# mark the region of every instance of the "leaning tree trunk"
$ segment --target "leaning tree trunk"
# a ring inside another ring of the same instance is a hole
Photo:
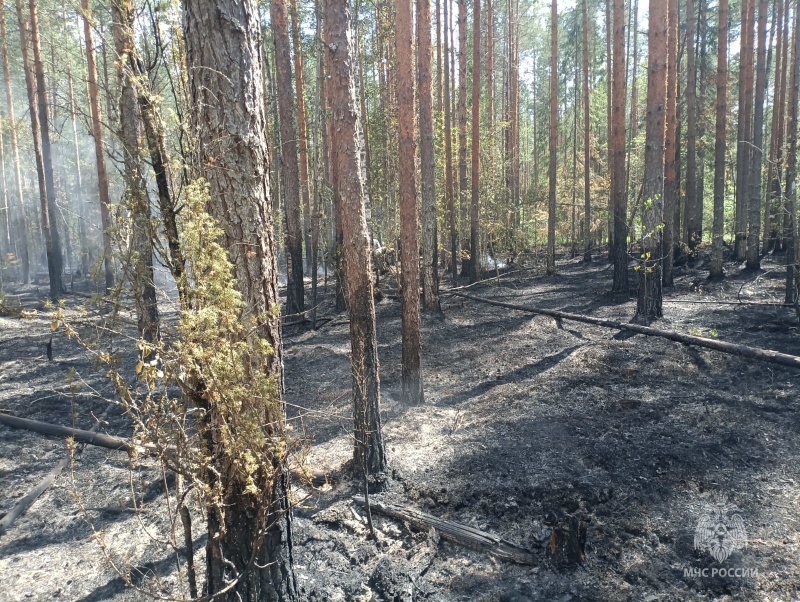
[[[37,92],[38,82],[37,73],[29,55],[29,33],[33,39],[33,27],[29,30],[29,17],[25,13],[21,0],[16,0],[16,8],[20,29],[20,40],[29,106],[29,111],[36,164],[40,201],[42,231],[44,236],[50,282],[50,295],[53,300],[57,300],[63,292],[63,287],[61,269],[62,263],[60,245],[55,217],[54,193],[52,199],[48,182],[52,185],[52,162],[48,171],[46,168],[43,147],[43,126],[47,132],[47,121],[42,124],[40,107],[47,119],[46,95],[44,93],[44,80],[42,72],[42,93]],[[36,16],[36,6],[34,0],[30,6],[30,13]],[[38,41],[38,29],[35,41]],[[37,95],[39,99],[39,106],[37,104]]]
[[[110,201],[109,196],[109,186],[105,160],[105,151],[103,141],[102,118],[98,77],[92,27],[92,19],[89,0],[81,0],[81,8],[83,15],[90,107],[92,130],[94,141],[102,231],[105,280],[105,288],[107,293],[114,285],[114,276],[112,260]]]
[[[644,205],[642,210],[643,232],[643,260],[639,265],[639,285],[637,307],[634,322],[647,323],[662,316],[662,265],[660,256],[664,205],[663,199],[664,179],[664,150],[668,39],[668,4],[660,0],[650,0],[648,47],[649,58],[648,64],[647,112],[643,193]]]
[[[721,278],[723,274],[724,199],[725,195],[725,162],[726,156],[727,82],[728,0],[720,0],[718,11],[718,51],[716,84],[717,88],[716,107],[714,194],[714,211],[712,245],[712,257],[709,277],[714,278]]]
[[[112,14],[115,21],[114,36],[115,48],[118,56],[127,58],[117,62],[118,78],[120,89],[119,110],[120,132],[124,160],[125,202],[130,212],[131,225],[130,258],[130,278],[135,301],[139,336],[149,343],[153,343],[159,338],[159,320],[156,294],[153,276],[153,236],[149,199],[143,171],[140,145],[141,123],[141,114],[134,82],[138,58],[134,43],[134,8],[132,0],[116,0],[112,5]]]
[[[424,306],[426,310],[439,310],[438,289],[437,248],[436,163],[434,148],[434,128],[432,98],[432,56],[430,0],[417,0],[417,43],[418,49],[417,70],[418,74],[420,159],[422,197],[422,277]]]
[[[324,19],[327,47],[327,83],[331,114],[331,166],[335,183],[334,195],[338,197],[341,211],[346,269],[346,289],[350,319],[351,357],[353,384],[355,433],[354,471],[357,476],[365,477],[385,472],[386,464],[380,417],[380,387],[378,370],[377,337],[369,252],[358,131],[358,114],[354,83],[354,50],[351,46],[352,9],[349,0],[328,0]]]
[[[209,182],[209,211],[223,229],[222,244],[228,251],[237,288],[254,325],[255,334],[270,345],[272,354],[260,360],[258,370],[275,380],[277,402],[264,408],[255,400],[242,400],[243,413],[263,412],[260,429],[265,438],[280,437],[284,427],[283,383],[280,317],[273,309],[279,300],[272,211],[268,179],[269,156],[265,134],[266,117],[263,104],[261,33],[256,2],[252,0],[187,0],[184,4],[184,31],[193,111],[191,121],[198,144],[199,174]],[[218,479],[225,510],[208,512],[207,577],[206,593],[212,595],[226,587],[235,574],[248,573],[216,600],[231,602],[242,600],[297,600],[297,592],[291,553],[291,515],[287,500],[286,465],[282,453],[270,456],[271,473],[255,475],[257,492],[242,477],[242,472],[222,470]],[[234,416],[220,414],[221,408],[212,408],[211,429],[219,429]],[[218,469],[223,468],[225,449],[207,449]]]
[[[298,165],[297,142],[293,111],[293,86],[286,0],[274,0],[269,3],[275,48],[275,63],[278,109],[280,121],[280,134],[282,154],[281,174],[283,192],[285,224],[285,241],[287,265],[287,314],[298,314],[304,311],[303,265],[301,213],[300,200],[300,182]]]
[[[13,97],[11,83],[8,55],[5,11],[0,9],[0,36],[2,36],[2,44],[1,48],[6,97],[12,148],[15,187],[14,194],[14,211],[15,217],[13,221],[15,232],[18,238],[17,248],[22,269],[21,280],[24,285],[30,281],[30,269],[29,246],[25,213],[17,131]]]

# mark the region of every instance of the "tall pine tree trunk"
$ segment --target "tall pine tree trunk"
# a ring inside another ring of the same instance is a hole
[[[798,277],[798,256],[797,211],[797,176],[798,140],[800,84],[800,6],[796,1],[794,11],[795,16],[794,23],[790,82],[788,109],[788,138],[789,146],[787,160],[786,188],[788,197],[788,210],[785,222],[787,275],[786,279],[785,302],[797,306],[798,300],[798,289],[800,285]]]
[[[472,97],[472,129],[471,152],[471,191],[470,214],[470,259],[469,281],[473,283],[478,281],[481,263],[479,234],[480,200],[480,132],[481,128],[480,119],[481,91],[481,0],[474,0],[473,7],[473,64]]]
[[[451,83],[454,73],[450,66],[450,55],[451,23],[449,7],[451,5],[450,0],[444,0],[444,19],[445,23],[444,44],[445,65],[444,70],[444,110],[445,164],[445,187],[447,219],[450,241],[450,266],[454,283],[458,277],[457,266],[458,237],[455,201],[452,141],[453,136],[452,129],[453,115],[451,97]]]
[[[30,281],[30,265],[27,221],[25,214],[23,191],[16,120],[14,106],[14,100],[12,92],[8,54],[5,10],[0,9],[0,36],[2,36],[2,45],[0,49],[2,53],[3,72],[5,81],[5,90],[11,138],[15,188],[13,196],[14,217],[12,221],[18,239],[16,248],[20,259],[21,267],[21,280],[24,285]]]
[[[286,0],[275,0],[270,3],[270,10],[275,48],[275,61],[277,96],[282,156],[281,169],[281,176],[284,204],[286,257],[287,261],[287,314],[299,314],[304,311],[303,262],[300,193],[300,179],[298,166],[297,135],[294,124],[293,103],[293,88],[290,46]]]
[[[418,51],[417,68],[419,111],[420,162],[422,195],[422,275],[424,307],[428,310],[438,310],[437,229],[436,160],[434,150],[434,127],[432,97],[432,60],[430,0],[416,0],[417,18],[417,45]]]
[[[382,436],[380,412],[380,392],[373,287],[369,272],[370,263],[358,134],[358,115],[354,84],[354,49],[350,46],[352,14],[349,0],[328,0],[324,19],[327,44],[327,83],[331,114],[331,169],[335,186],[334,194],[338,197],[341,209],[346,269],[346,289],[350,319],[351,357],[353,384],[355,436],[354,469],[356,475],[376,475],[386,470],[386,460]]]
[[[613,28],[614,32],[613,43],[612,138],[611,142],[612,154],[612,174],[611,183],[613,203],[613,257],[614,261],[612,293],[617,296],[628,296],[627,203],[627,198],[625,194],[625,121],[626,87],[626,71],[624,47],[625,30],[624,7],[624,0],[614,0],[613,17]]]
[[[555,243],[557,170],[556,158],[558,135],[558,23],[557,0],[551,0],[550,39],[550,106],[549,129],[549,158],[548,181],[548,217],[547,240],[547,275],[555,274]]]
[[[89,90],[90,110],[96,162],[102,233],[105,283],[106,293],[114,286],[114,276],[112,259],[110,202],[109,197],[109,185],[105,159],[105,151],[103,141],[102,117],[95,50],[93,38],[91,9],[88,0],[81,0],[81,9],[83,14],[84,32],[84,37],[86,49],[88,85]]]
[[[589,21],[588,0],[583,0],[582,7],[582,56],[584,113],[583,117],[584,155],[583,159],[584,163],[584,261],[591,261],[592,251],[591,218],[590,162],[590,121],[589,50],[588,37]]]
[[[305,98],[304,65],[300,31],[301,24],[297,8],[297,0],[291,0],[289,5],[291,20],[296,104],[297,113],[298,153],[301,196],[302,196],[304,242],[306,271],[311,272],[317,269],[312,260],[312,220],[310,194],[308,139],[308,125],[305,104]]]
[[[458,99],[459,145],[458,157],[459,179],[459,198],[461,245],[462,258],[461,276],[469,275],[470,267],[470,260],[466,256],[469,241],[465,240],[468,200],[467,157],[467,17],[466,0],[457,0],[459,8],[458,25],[459,36],[458,53],[459,78]]]
[[[694,0],[686,0],[686,42],[687,68],[687,84],[685,89],[687,117],[686,160],[686,184],[685,213],[686,243],[692,253],[701,240],[700,224],[702,207],[698,207],[697,188],[697,154],[696,150],[697,128],[697,99],[695,45],[695,36],[696,16],[694,8]]]
[[[646,323],[662,316],[662,275],[661,271],[662,227],[664,216],[663,192],[664,188],[664,161],[665,113],[667,98],[667,68],[668,46],[668,4],[660,0],[650,0],[648,44],[648,56],[647,113],[643,193],[644,205],[642,211],[643,242],[642,247],[643,260],[639,265],[639,286],[635,322]]]
[[[755,0],[743,0],[739,70],[739,102],[737,134],[738,146],[737,155],[736,203],[735,248],[736,261],[741,262],[746,259],[749,182],[752,146],[753,84],[753,46],[755,11]]]
[[[664,220],[662,256],[663,260],[663,286],[673,286],[674,247],[675,241],[681,238],[675,236],[679,224],[675,224],[675,210],[678,205],[679,187],[676,162],[677,97],[678,68],[679,0],[668,0],[669,24],[668,54],[667,75],[667,93],[665,147],[664,176]]]
[[[184,31],[192,108],[191,123],[199,144],[199,174],[210,184],[208,210],[223,230],[221,244],[228,250],[236,286],[252,322],[254,333],[271,346],[272,354],[259,360],[255,368],[275,381],[277,402],[263,407],[255,400],[242,399],[242,413],[263,413],[259,431],[264,438],[280,437],[284,429],[283,381],[280,318],[273,309],[279,300],[276,250],[269,185],[269,154],[265,137],[266,116],[264,110],[262,40],[256,3],[251,0],[187,0],[184,4]],[[206,450],[219,472],[219,485],[225,512],[210,507],[207,517],[209,534],[206,556],[207,572],[206,593],[212,595],[226,588],[235,574],[247,574],[216,599],[224,601],[255,600],[291,601],[298,598],[291,553],[291,514],[287,497],[286,465],[281,453],[270,458],[272,474],[257,474],[256,493],[241,477],[241,472],[225,470],[226,449],[219,443]],[[221,414],[222,408],[211,408],[210,428],[220,430],[233,416]]]
[[[766,88],[766,60],[767,48],[766,29],[768,6],[768,0],[759,0],[757,35],[758,42],[753,127],[753,144],[751,154],[750,177],[750,187],[747,192],[749,216],[746,265],[747,269],[754,270],[760,269],[761,192],[762,185],[763,137],[764,107]]]
[[[52,162],[47,163],[45,159],[44,145],[45,135],[47,140],[47,159],[50,160],[49,133],[48,129],[46,92],[44,88],[44,77],[42,69],[40,52],[35,52],[34,40],[38,43],[38,26],[34,27],[30,20],[30,15],[37,16],[35,0],[31,0],[27,16],[21,0],[16,0],[16,7],[20,29],[20,40],[29,106],[29,111],[36,164],[40,201],[42,231],[44,238],[50,284],[50,295],[53,300],[57,300],[63,292],[62,271],[62,258],[55,215],[56,211],[53,184]],[[32,64],[29,52],[34,48],[34,60]]]
[[[726,138],[727,114],[727,80],[728,70],[727,55],[728,33],[728,0],[720,0],[718,11],[718,50],[716,84],[717,89],[716,98],[715,159],[714,184],[714,209],[712,247],[712,257],[709,277],[714,278],[720,278],[724,275],[723,270],[724,203],[725,197],[725,163],[727,142]]]
[[[124,160],[125,204],[130,213],[131,224],[130,253],[129,261],[131,269],[130,279],[135,301],[139,336],[149,343],[153,343],[159,338],[159,321],[156,294],[153,277],[153,233],[149,200],[143,170],[140,144],[141,126],[141,115],[135,81],[138,57],[134,42],[134,8],[132,0],[115,0],[112,4],[112,14],[115,23],[114,38],[117,55],[125,59],[117,62],[120,91],[119,110],[120,134]]]

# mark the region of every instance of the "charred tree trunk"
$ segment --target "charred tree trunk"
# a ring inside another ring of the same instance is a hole
[[[752,134],[753,94],[753,46],[755,11],[755,0],[743,0],[742,9],[742,20],[739,73],[738,147],[737,156],[735,248],[736,260],[740,262],[745,260],[746,256],[748,216],[748,199]]]
[[[678,204],[679,188],[676,165],[677,95],[678,70],[679,0],[669,0],[668,5],[669,30],[667,66],[667,93],[664,173],[664,223],[661,256],[663,260],[663,286],[673,286],[674,244],[676,239],[680,240],[679,236],[675,236],[679,224],[675,224],[675,210]]]
[[[648,47],[647,113],[643,195],[644,203],[642,211],[643,233],[643,260],[639,266],[639,286],[637,306],[634,322],[647,324],[652,320],[662,316],[662,261],[660,255],[662,247],[662,225],[664,221],[663,191],[664,187],[664,151],[668,43],[668,4],[660,0],[650,0]]]
[[[611,144],[613,157],[611,185],[613,202],[613,249],[614,265],[612,293],[617,296],[628,296],[627,202],[625,191],[625,131],[626,71],[624,47],[625,30],[624,0],[614,0],[613,19],[614,36],[613,43],[612,139]]]
[[[251,414],[261,410],[263,437],[280,437],[284,425],[283,384],[280,318],[272,309],[278,302],[277,268],[268,176],[269,156],[265,134],[266,117],[263,104],[261,34],[256,3],[251,0],[187,0],[184,4],[184,30],[193,113],[191,122],[199,144],[199,174],[209,182],[208,210],[223,230],[222,243],[229,255],[237,288],[254,323],[254,332],[271,346],[273,353],[259,362],[258,370],[276,381],[277,403],[268,405],[266,411],[243,401],[243,410]],[[287,497],[286,464],[280,453],[271,458],[272,475],[259,475],[255,495],[237,472],[225,470],[219,463],[225,461],[224,451],[212,446],[207,452],[220,470],[220,481],[225,513],[213,509],[208,513],[207,576],[206,594],[213,595],[227,587],[235,575],[245,575],[216,599],[224,601],[255,600],[293,601],[298,598],[291,553],[291,514]],[[211,428],[219,429],[231,416],[214,415]]]
[[[800,81],[800,8],[796,3],[795,8],[790,85],[788,128],[788,136],[789,146],[787,160],[786,188],[788,197],[788,210],[785,222],[786,246],[786,261],[787,267],[785,301],[796,306],[798,302],[798,255],[797,214],[797,182],[798,136]]]
[[[284,204],[285,228],[285,241],[287,265],[287,314],[299,314],[304,311],[303,260],[302,244],[303,236],[301,223],[300,182],[298,165],[297,136],[294,123],[292,86],[293,86],[286,0],[275,0],[270,3],[270,9],[275,49],[275,67],[282,156],[281,174]]]
[[[397,76],[398,111],[399,189],[401,236],[400,258],[401,266],[400,280],[402,311],[402,388],[404,401],[413,404],[423,402],[421,367],[419,269],[418,222],[416,183],[416,151],[414,105],[413,32],[412,0],[400,0],[395,3],[397,56],[398,61]]]
[[[695,36],[696,16],[694,8],[694,0],[686,0],[686,43],[687,65],[687,84],[685,89],[687,118],[686,161],[686,181],[685,214],[686,243],[692,253],[700,241],[702,233],[700,227],[702,216],[702,207],[698,207],[697,186],[697,154],[696,150],[697,128],[697,99],[695,45]]]
[[[21,0],[17,0],[16,7],[20,28],[20,39],[27,90],[40,196],[41,224],[44,237],[50,283],[50,295],[53,300],[57,300],[63,292],[62,271],[62,257],[56,219],[55,193],[49,139],[49,123],[47,113],[47,101],[38,32],[36,0],[31,0],[28,15],[26,15]],[[30,48],[33,52],[33,64],[29,55],[29,34],[30,36]]]
[[[727,77],[728,73],[727,56],[728,32],[728,0],[720,0],[718,11],[718,50],[716,84],[717,89],[716,100],[715,159],[714,184],[714,213],[710,278],[723,278],[723,252],[725,175],[727,111]]]
[[[159,338],[159,321],[156,294],[153,278],[153,236],[149,200],[143,170],[140,144],[141,124],[141,115],[135,81],[138,68],[138,57],[134,42],[134,8],[132,0],[116,0],[112,5],[112,14],[115,22],[114,31],[115,49],[120,59],[117,64],[120,93],[119,107],[120,133],[124,160],[125,202],[130,213],[132,235],[130,240],[131,284],[135,299],[139,336],[149,343],[154,343]]]
[[[291,19],[294,71],[296,104],[297,112],[298,150],[300,184],[303,212],[303,225],[306,271],[311,272],[316,270],[316,266],[312,258],[312,221],[310,191],[308,144],[308,126],[305,103],[304,63],[300,32],[300,22],[297,7],[297,0],[290,0],[289,6]]]
[[[437,250],[436,161],[434,150],[434,127],[432,97],[432,57],[430,0],[416,0],[417,18],[417,43],[418,51],[417,68],[419,107],[420,162],[422,194],[422,275],[424,307],[428,310],[439,310],[438,287]],[[413,129],[413,114],[411,124]]]
[[[589,70],[589,55],[588,32],[589,27],[588,8],[588,0],[583,0],[582,7],[582,56],[584,113],[583,117],[584,155],[584,261],[591,261],[592,251],[591,218],[590,172],[590,123]]]
[[[480,222],[480,143],[481,65],[481,0],[474,0],[473,7],[473,69],[472,92],[472,131],[471,154],[471,192],[470,215],[470,259],[469,282],[473,283],[479,280],[480,267],[481,263],[479,234]]]
[[[453,72],[450,68],[449,56],[450,52],[451,23],[449,7],[451,0],[444,0],[444,20],[445,24],[444,41],[444,51],[446,62],[444,69],[444,117],[445,171],[445,187],[447,218],[450,240],[450,266],[454,283],[458,274],[457,268],[458,234],[455,201],[452,142],[452,126],[453,116],[451,98],[451,76]]]
[[[5,81],[5,90],[11,138],[15,188],[13,196],[14,216],[12,221],[18,239],[17,244],[17,252],[20,258],[21,270],[21,282],[26,285],[30,279],[30,269],[29,246],[25,213],[22,180],[19,153],[19,148],[10,73],[8,54],[5,10],[0,10],[0,36],[2,36],[2,45],[0,49],[2,56],[3,70]]]
[[[369,272],[370,264],[358,135],[358,114],[354,86],[354,65],[350,34],[352,14],[349,0],[329,0],[326,5],[325,22],[327,45],[327,84],[332,118],[331,137],[331,148],[336,150],[331,157],[331,168],[335,175],[335,195],[340,199],[346,269],[346,288],[350,318],[351,358],[353,382],[355,437],[354,470],[357,476],[378,475],[386,470],[386,461],[382,435],[380,413],[380,392],[373,287]]]
[[[111,224],[108,177],[105,160],[105,151],[103,141],[102,119],[96,59],[93,37],[89,0],[81,0],[81,9],[83,14],[84,32],[86,51],[89,95],[92,130],[94,141],[96,165],[97,171],[103,245],[105,288],[107,293],[114,285],[114,274],[113,270],[111,236],[110,232]]]
[[[550,103],[549,136],[548,205],[547,263],[547,274],[551,275],[555,273],[555,240],[557,171],[556,158],[558,135],[558,23],[557,0],[551,0],[550,45]]]
[[[459,8],[458,26],[459,34],[458,56],[459,74],[458,105],[459,135],[459,200],[460,218],[459,222],[461,237],[461,251],[465,254],[469,243],[465,238],[468,200],[467,159],[467,19],[466,0],[457,0]],[[469,275],[470,267],[470,259],[462,255],[461,276]]]
[[[751,154],[750,177],[749,181],[750,187],[746,192],[749,199],[748,207],[749,219],[746,265],[747,269],[754,270],[760,269],[761,192],[762,185],[763,137],[764,106],[766,89],[766,64],[767,46],[766,29],[768,6],[768,0],[759,0],[757,35],[758,43],[757,53],[756,84],[754,103],[753,134],[753,144]]]

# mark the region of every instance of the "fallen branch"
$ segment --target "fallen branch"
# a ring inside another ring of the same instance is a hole
[[[372,510],[385,516],[407,522],[416,528],[426,532],[433,528],[439,533],[442,538],[476,551],[489,553],[499,558],[527,565],[535,565],[539,563],[539,558],[530,550],[523,548],[487,532],[452,521],[441,519],[432,515],[410,508],[373,500],[370,505]],[[362,498],[354,497],[353,501],[364,507],[366,501]]]
[[[37,499],[52,486],[63,470],[68,465],[70,458],[69,454],[55,465],[44,479],[43,479],[24,496],[18,500],[8,513],[5,514],[0,521],[0,536],[6,533],[9,527],[30,508]],[[114,404],[110,404],[90,431],[81,431],[90,435],[97,435],[96,431]],[[13,419],[15,417],[2,414],[0,416],[6,416]]]
[[[64,438],[71,437],[77,442],[93,445],[109,449],[123,451],[128,453],[145,454],[155,456],[159,454],[152,445],[143,445],[121,438],[99,433],[68,427],[17,417],[0,412],[0,424],[29,431],[48,436]],[[310,482],[317,487],[330,483],[337,482],[335,478],[321,471],[311,471]],[[292,476],[299,481],[308,481],[309,477],[299,470],[292,470]]]
[[[710,349],[733,355],[750,358],[800,369],[800,357],[771,350],[758,348],[737,344],[634,324],[558,311],[511,304],[474,296],[463,293],[449,291],[449,294],[492,305],[529,313],[549,316],[554,318],[580,322],[614,329],[663,338],[686,344]]]

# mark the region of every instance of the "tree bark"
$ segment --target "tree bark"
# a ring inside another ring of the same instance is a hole
[[[766,89],[766,62],[767,46],[766,29],[768,6],[768,0],[759,0],[757,35],[758,42],[757,53],[756,82],[754,105],[753,132],[753,144],[751,154],[750,177],[749,181],[750,187],[746,193],[749,199],[748,207],[749,211],[746,265],[747,269],[754,270],[760,269],[761,192],[762,187],[763,137],[764,106]]]
[[[767,184],[768,188],[764,213],[763,251],[765,255],[775,248],[777,237],[777,231],[775,227],[777,206],[781,203],[781,175],[780,162],[778,156],[781,135],[778,131],[778,125],[783,108],[785,93],[785,87],[782,94],[781,82],[783,69],[781,64],[786,60],[783,53],[784,47],[783,36],[785,13],[788,3],[783,0],[777,0],[775,4],[775,12],[773,26],[777,20],[777,40],[775,44],[775,78],[773,88],[772,115],[767,174]]]
[[[468,199],[467,160],[467,17],[466,0],[457,0],[459,8],[458,26],[459,34],[458,55],[459,75],[458,104],[459,136],[459,155],[458,159],[459,173],[459,200],[460,218],[459,222],[461,237],[462,266],[461,271],[462,276],[468,275],[470,268],[470,259],[465,256],[470,242],[465,239]]]
[[[692,253],[701,240],[701,229],[702,207],[698,207],[697,198],[697,156],[696,149],[697,127],[697,98],[695,50],[695,34],[696,18],[694,0],[686,0],[686,43],[687,65],[687,83],[685,87],[687,120],[686,156],[685,224],[686,234],[685,242]]]
[[[364,206],[364,195],[358,138],[358,114],[354,86],[354,49],[350,46],[352,10],[349,0],[330,0],[326,3],[325,24],[327,47],[327,83],[331,114],[331,149],[336,149],[331,158],[331,166],[341,210],[346,270],[346,286],[350,323],[355,429],[354,471],[358,478],[385,472],[386,460],[382,436],[380,412],[380,392],[373,287],[369,272],[370,264],[367,227]]]
[[[445,177],[447,221],[450,238],[450,266],[454,282],[456,282],[458,273],[457,268],[458,236],[455,200],[452,142],[452,127],[453,115],[451,99],[451,77],[454,73],[450,66],[450,40],[452,32],[449,7],[451,0],[444,0],[444,19],[445,23],[444,42],[444,51],[446,62],[444,69],[444,115]]]
[[[143,170],[140,144],[141,116],[135,84],[138,57],[134,42],[134,8],[132,0],[115,0],[112,4],[112,13],[114,20],[114,37],[116,53],[121,58],[117,63],[118,78],[120,90],[119,110],[120,132],[124,160],[125,202],[130,212],[131,226],[130,252],[131,273],[130,278],[135,300],[139,336],[149,343],[154,343],[159,338],[159,320],[156,295],[153,277],[153,236],[149,200]]]
[[[649,8],[647,114],[643,193],[644,205],[642,210],[643,232],[642,252],[643,260],[639,265],[639,287],[635,322],[649,324],[651,320],[662,317],[662,261],[660,255],[662,247],[662,225],[664,221],[664,169],[665,111],[667,99],[667,85],[668,27],[669,23],[668,4],[660,0],[650,0]]]
[[[269,157],[265,134],[266,116],[264,110],[262,81],[263,73],[262,40],[256,3],[252,0],[187,0],[184,4],[184,31],[193,112],[191,121],[199,146],[199,172],[209,183],[209,212],[223,230],[222,243],[230,255],[236,286],[254,324],[254,333],[269,344],[274,352],[260,363],[258,370],[276,380],[277,404],[269,404],[262,427],[265,437],[281,436],[285,417],[280,317],[273,309],[279,301],[272,212],[268,179]],[[217,599],[229,602],[240,600],[265,600],[288,601],[298,599],[291,552],[291,513],[288,505],[285,461],[276,455],[272,459],[273,476],[263,476],[258,484],[262,492],[254,496],[234,473],[222,472],[220,484],[227,507],[222,518],[216,511],[208,512],[209,542],[207,548],[207,595],[221,591],[235,574],[248,573]],[[243,399],[244,412],[264,411]],[[217,416],[216,429],[231,416]],[[208,449],[209,454],[218,454],[216,449]]]
[[[549,129],[549,158],[548,181],[548,213],[547,246],[547,275],[555,274],[555,242],[557,175],[556,157],[558,136],[558,23],[557,0],[551,0],[550,39],[550,106]]]
[[[401,265],[400,281],[402,313],[402,373],[401,382],[404,401],[411,404],[423,402],[421,366],[419,270],[418,222],[416,180],[416,153],[414,101],[412,0],[400,0],[395,3],[395,31],[397,47],[398,142],[399,190],[401,233],[400,261]]]
[[[420,162],[422,194],[422,277],[424,306],[426,310],[439,310],[438,291],[437,250],[436,161],[434,149],[434,127],[432,97],[432,57],[430,0],[416,0],[417,18],[417,46],[418,50],[417,69],[419,109]]]
[[[606,89],[607,101],[606,105],[607,119],[607,170],[610,183],[607,210],[607,219],[609,250],[608,255],[609,261],[616,266],[615,255],[616,251],[613,245],[613,239],[615,226],[614,193],[613,184],[614,172],[613,167],[614,155],[613,132],[613,83],[612,60],[612,0],[605,0],[606,66]]]
[[[582,55],[584,115],[583,116],[584,158],[584,261],[591,261],[592,253],[591,215],[590,168],[590,117],[589,52],[588,36],[589,22],[588,0],[583,0],[582,7]]]
[[[738,146],[737,155],[735,251],[737,261],[742,262],[746,257],[748,214],[748,199],[752,134],[753,96],[753,46],[755,11],[755,0],[743,0],[742,9],[742,17],[739,74]]]
[[[718,11],[718,50],[716,84],[717,89],[716,104],[715,155],[714,188],[714,213],[712,247],[712,257],[709,277],[714,278],[720,278],[724,276],[723,267],[724,204],[725,196],[725,164],[727,145],[726,133],[727,121],[727,80],[728,72],[727,55],[728,33],[728,0],[720,0]]]
[[[20,39],[30,110],[30,115],[40,197],[42,231],[44,235],[49,274],[51,299],[56,300],[63,294],[62,269],[62,257],[57,225],[52,163],[50,154],[49,125],[47,110],[47,98],[39,42],[36,0],[30,0],[29,13],[26,17],[21,0],[17,0],[16,8],[20,26]],[[33,54],[33,64],[29,55],[29,44]]]
[[[2,43],[1,47],[6,99],[9,118],[9,126],[11,137],[15,189],[13,194],[14,202],[14,216],[12,222],[18,239],[17,246],[17,251],[20,258],[21,268],[21,284],[27,284],[30,279],[30,268],[29,245],[27,230],[27,222],[25,212],[22,181],[19,154],[19,148],[13,96],[12,92],[8,53],[5,10],[0,10],[0,36],[2,36]]]
[[[474,0],[473,5],[473,68],[472,91],[472,129],[471,152],[471,191],[470,214],[470,259],[469,282],[473,283],[478,281],[481,263],[479,234],[480,222],[480,140],[481,71],[481,0]]]
[[[679,224],[675,224],[675,211],[679,201],[679,184],[676,165],[677,156],[676,151],[677,107],[678,96],[677,92],[678,72],[679,0],[669,0],[668,5],[669,21],[667,79],[667,93],[664,174],[664,223],[661,255],[663,259],[662,269],[663,273],[662,285],[667,286],[673,286],[674,246],[676,240],[680,240],[679,236],[675,237]]]
[[[788,210],[785,221],[786,247],[786,262],[787,266],[785,299],[786,303],[797,305],[799,284],[798,273],[798,255],[797,214],[797,188],[798,132],[800,88],[800,26],[800,7],[795,3],[795,12],[792,51],[788,125],[788,136],[789,146],[787,160],[787,166],[786,187],[788,199]]]
[[[624,47],[625,30],[624,7],[624,0],[614,0],[613,19],[614,36],[613,41],[612,142],[611,146],[613,155],[611,184],[613,203],[613,254],[614,260],[612,293],[617,296],[628,296],[627,199],[625,192],[625,122],[626,88],[626,71]]]
[[[86,49],[87,71],[92,131],[94,141],[102,231],[105,284],[106,294],[114,285],[114,277],[110,228],[111,224],[109,192],[109,186],[105,160],[105,151],[103,141],[102,118],[96,59],[91,22],[92,18],[89,0],[80,0],[84,26],[84,36]]]
[[[300,20],[297,8],[297,0],[290,0],[289,7],[291,19],[296,104],[297,114],[298,150],[300,181],[303,211],[303,224],[306,270],[308,272],[315,271],[316,267],[312,259],[311,243],[312,222],[310,190],[308,142],[308,126],[305,103],[304,63],[300,32]]]
[[[275,48],[275,63],[278,110],[280,122],[282,162],[280,171],[283,191],[285,224],[285,241],[287,265],[287,314],[298,314],[304,311],[303,262],[300,193],[300,179],[298,166],[297,135],[294,123],[293,104],[293,87],[286,0],[275,0],[270,3],[270,10]]]

